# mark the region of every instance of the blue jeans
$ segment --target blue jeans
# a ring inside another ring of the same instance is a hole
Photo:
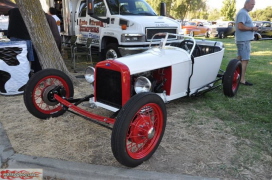
[[[33,48],[32,41],[30,40],[25,40],[13,37],[10,37],[10,40],[13,41],[25,41],[27,45],[27,57],[29,61],[34,61],[35,60],[34,57]]]

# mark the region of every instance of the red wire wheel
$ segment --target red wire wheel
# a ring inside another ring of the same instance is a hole
[[[30,113],[36,117],[42,119],[47,119],[51,117],[56,117],[62,115],[65,111],[59,102],[54,99],[54,95],[56,92],[55,90],[57,86],[65,96],[67,98],[73,97],[74,91],[73,87],[73,83],[67,75],[61,71],[54,69],[45,69],[34,74],[26,85],[24,93],[24,101],[25,105]]]
[[[122,109],[120,110],[113,128],[111,143],[112,143],[112,150],[115,157],[120,163],[126,166],[130,167],[134,167],[139,165],[150,158],[156,150],[160,143],[163,136],[166,124],[166,110],[165,105],[161,98],[157,95],[153,93],[141,93],[132,97]]]
[[[241,69],[237,66],[235,71],[234,72],[232,82],[232,91],[236,91],[238,88],[240,81],[241,77],[240,79],[241,75]]]
[[[225,74],[224,72],[223,83],[223,90],[225,95],[229,97],[231,97],[235,96],[238,90],[241,78],[242,68],[241,62],[239,60],[235,59],[234,59],[230,61],[228,65]]]

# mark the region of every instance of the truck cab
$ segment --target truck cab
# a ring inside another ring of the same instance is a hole
[[[61,11],[63,16],[64,32],[62,33],[64,37],[70,37],[74,35],[81,36],[82,43],[88,38],[92,38],[92,47],[98,49],[100,56],[100,60],[120,57],[142,52],[148,49],[151,38],[155,33],[162,32],[166,32],[179,34],[182,32],[180,23],[173,19],[163,16],[158,16],[148,3],[144,0],[68,0],[62,0],[62,7]],[[153,43],[154,45],[159,44],[159,41]]]

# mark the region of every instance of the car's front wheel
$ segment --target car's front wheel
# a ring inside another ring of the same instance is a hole
[[[223,90],[225,95],[229,97],[233,97],[237,93],[239,86],[241,78],[242,68],[241,62],[239,60],[235,59],[234,59],[229,62],[229,63],[223,77]]]
[[[44,69],[34,74],[30,79],[27,84],[25,88],[24,95],[24,102],[26,107],[31,114],[38,118],[43,119],[47,119],[51,117],[57,117],[63,114],[65,111],[60,103],[54,99],[54,93],[59,93],[63,97],[68,98],[73,97],[74,93],[73,83],[67,75],[63,72],[59,70],[53,69]]]
[[[166,110],[165,105],[161,98],[157,95],[153,93],[140,93],[132,97],[120,111],[118,115],[112,131],[111,144],[112,150],[115,157],[121,164],[130,167],[134,167],[139,165],[150,158],[156,150],[160,143],[164,133],[166,124]]]

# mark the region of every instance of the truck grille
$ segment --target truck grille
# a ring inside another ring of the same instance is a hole
[[[177,33],[177,29],[175,28],[155,28],[157,29],[151,28],[146,28],[146,35],[147,41],[150,41],[154,34],[162,32],[174,33],[175,34]],[[159,39],[162,38],[158,36],[156,37],[155,38],[155,39]]]
[[[112,106],[116,108],[121,108],[122,104],[122,94],[121,77],[121,73],[117,71],[109,70],[110,69],[97,68],[96,77],[96,101]]]

